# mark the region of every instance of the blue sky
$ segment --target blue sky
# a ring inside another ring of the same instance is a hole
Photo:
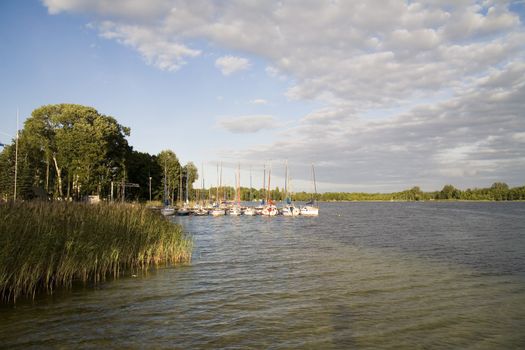
[[[199,168],[204,163],[206,183],[216,183],[216,162],[223,161],[226,182],[234,183],[234,166],[242,164],[242,184],[248,185],[248,167],[253,167],[253,184],[260,184],[263,164],[273,167],[274,182],[281,187],[285,159],[289,162],[295,190],[310,190],[310,163],[315,163],[320,191],[397,191],[419,184],[424,190],[436,190],[449,182],[461,188],[489,186],[494,181],[504,181],[512,185],[525,184],[525,81],[523,1],[434,1],[419,3],[414,1],[362,2],[316,1],[299,2],[193,1],[166,0],[142,1],[71,0],[9,1],[0,2],[0,142],[7,142],[16,129],[16,110],[18,105],[21,122],[36,108],[45,104],[74,103],[92,106],[131,128],[130,144],[137,150],[155,154],[166,148],[174,150],[182,162],[193,161]]]

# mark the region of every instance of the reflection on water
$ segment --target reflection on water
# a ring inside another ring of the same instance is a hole
[[[525,343],[525,203],[343,203],[323,205],[320,218],[215,217],[175,217],[195,238],[194,258],[189,266],[162,269],[138,278],[125,278],[107,283],[97,289],[79,289],[39,299],[37,303],[22,303],[0,309],[0,345],[7,347],[66,347],[211,348],[460,348],[518,348]]]

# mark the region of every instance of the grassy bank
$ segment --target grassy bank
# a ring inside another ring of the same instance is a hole
[[[161,264],[188,262],[191,258],[192,241],[183,234],[180,227],[169,222],[158,214],[141,207],[134,207],[126,205],[89,205],[77,203],[64,203],[26,202],[0,204],[0,298],[4,301],[15,301],[19,296],[34,297],[37,292],[52,292],[54,288],[71,286],[72,282],[77,280],[97,283],[109,277],[115,278],[124,273],[134,273]]]

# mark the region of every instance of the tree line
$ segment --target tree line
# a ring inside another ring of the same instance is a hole
[[[9,145],[5,145],[0,155],[0,199],[7,200],[14,198],[26,200],[34,199],[57,200],[81,200],[89,195],[97,195],[106,200],[132,200],[143,201],[151,199],[163,199],[165,187],[169,202],[179,201],[192,191],[192,183],[199,178],[196,166],[191,161],[182,166],[174,151],[165,150],[156,155],[135,151],[126,139],[130,134],[130,129],[118,123],[116,118],[99,113],[95,108],[73,104],[58,104],[43,106],[34,110],[15,139]],[[17,185],[15,190],[15,171]]]
[[[390,193],[334,192],[328,192],[315,194],[306,192],[286,193],[277,187],[271,190],[242,187],[240,189],[240,197],[242,201],[258,201],[269,198],[275,201],[280,201],[284,200],[288,197],[296,201],[309,201],[313,199],[320,201],[406,201],[451,200],[476,200],[499,201],[525,200],[525,186],[511,188],[505,183],[498,182],[487,188],[478,188],[462,190],[458,189],[451,185],[445,185],[442,190],[438,191],[424,192],[417,186],[411,188],[403,191]],[[236,197],[235,188],[230,186],[223,186],[217,192],[217,187],[211,187],[207,189],[197,189],[189,196],[193,200],[204,200],[216,201],[217,197],[221,201],[234,201]]]
[[[399,192],[389,193],[343,193],[329,192],[318,195],[318,199],[324,201],[385,201],[391,200],[402,201],[437,200],[476,200],[499,201],[525,200],[525,186],[511,188],[505,183],[497,182],[486,188],[478,188],[462,190],[456,188],[452,185],[446,185],[439,191],[424,192],[417,186],[410,189]],[[312,195],[302,193],[300,198],[307,198]]]

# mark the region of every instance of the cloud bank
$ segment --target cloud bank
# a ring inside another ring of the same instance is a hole
[[[488,185],[497,179],[515,184],[522,183],[525,166],[523,135],[525,131],[524,60],[525,31],[517,10],[525,11],[523,4],[506,1],[402,1],[398,0],[338,1],[278,1],[250,2],[238,0],[223,2],[196,0],[179,1],[157,0],[150,2],[133,1],[43,0],[50,13],[71,12],[89,13],[96,18],[95,24],[101,36],[115,40],[139,52],[147,63],[164,70],[175,71],[202,52],[188,44],[192,39],[204,39],[224,49],[261,57],[270,62],[266,73],[277,78],[290,77],[292,84],[285,93],[290,100],[319,101],[326,106],[304,116],[295,126],[279,130],[286,141],[266,147],[257,146],[236,155],[242,159],[265,159],[272,148],[279,147],[283,157],[298,164],[321,163],[320,176],[335,186],[367,183],[397,189],[407,184],[417,184],[434,188],[449,182],[459,185]],[[239,57],[228,56],[217,59],[216,64],[225,75],[249,68],[249,62]],[[254,132],[230,121],[224,119],[219,125],[233,132]]]

